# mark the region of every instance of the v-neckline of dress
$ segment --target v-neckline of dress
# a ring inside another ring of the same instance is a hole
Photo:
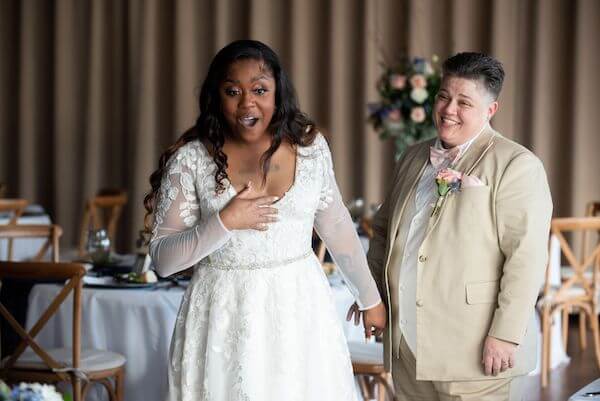
[[[300,164],[300,153],[297,147],[295,149],[295,158],[294,175],[292,183],[279,199],[273,203],[278,204],[288,197],[289,193],[295,188],[298,181],[299,172]],[[231,182],[229,177],[225,177],[223,181],[226,181],[226,189],[233,197],[238,195],[239,193]],[[207,148],[205,144],[201,141],[198,141],[204,149],[208,158],[210,159],[210,163],[215,167],[218,168],[215,162]],[[267,194],[263,196],[278,196],[276,195],[271,195]]]

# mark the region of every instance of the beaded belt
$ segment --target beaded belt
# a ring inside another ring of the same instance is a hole
[[[282,260],[274,261],[261,262],[243,265],[241,264],[231,265],[227,265],[218,263],[214,263],[207,261],[203,260],[198,263],[199,266],[208,267],[223,270],[250,270],[267,269],[287,265],[304,259],[308,257],[314,253],[311,251],[309,251],[304,254],[299,256]]]

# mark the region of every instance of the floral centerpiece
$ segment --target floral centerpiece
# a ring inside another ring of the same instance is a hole
[[[67,394],[64,399],[62,395],[56,391],[56,389],[51,385],[35,383],[21,383],[15,386],[11,390],[4,382],[0,381],[0,401],[57,401],[72,400],[72,398]]]
[[[439,88],[441,80],[441,75],[437,65],[438,59],[435,55],[430,62],[423,58],[405,59],[393,66],[384,66],[384,71],[378,82],[377,87],[381,100],[380,102],[369,104],[369,119],[382,140],[393,140],[396,150],[395,155],[398,160],[407,147],[415,143],[435,136],[435,129],[432,116],[434,98]]]

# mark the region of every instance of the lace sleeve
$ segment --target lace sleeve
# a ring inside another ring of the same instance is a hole
[[[150,253],[156,272],[164,277],[189,268],[211,253],[223,246],[232,234],[223,226],[218,213],[208,216],[201,216],[195,184],[197,174],[199,151],[193,142],[182,147],[169,161],[158,193],[155,211],[152,237],[149,247]]]
[[[324,138],[319,135],[314,146],[318,147],[320,153],[319,157],[322,161],[323,181],[319,205],[315,218],[315,228],[318,234],[325,243],[335,263],[339,267],[348,287],[356,299],[361,310],[370,309],[381,302],[379,291],[368,267],[366,257],[350,215],[344,204],[334,176],[331,154]]]

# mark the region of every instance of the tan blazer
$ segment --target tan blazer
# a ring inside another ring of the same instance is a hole
[[[525,374],[535,368],[537,357],[537,328],[534,318],[534,305],[543,280],[547,258],[547,241],[552,211],[552,202],[544,169],[539,159],[526,149],[489,128],[477,138],[456,165],[456,170],[478,177],[486,186],[466,188],[445,198],[437,215],[430,217],[426,235],[418,253],[417,296],[417,336],[416,355],[418,380],[474,380],[486,378],[481,364],[483,343],[487,335],[519,344],[515,366],[494,378],[501,378]],[[399,347],[399,303],[395,283],[391,283],[390,277],[397,278],[401,257],[391,253],[403,251],[395,242],[403,214],[414,198],[415,187],[428,162],[429,150],[435,139],[410,147],[396,166],[392,188],[374,219],[374,235],[368,254],[369,264],[388,309],[388,326],[384,336],[386,368],[390,371],[392,354]]]

